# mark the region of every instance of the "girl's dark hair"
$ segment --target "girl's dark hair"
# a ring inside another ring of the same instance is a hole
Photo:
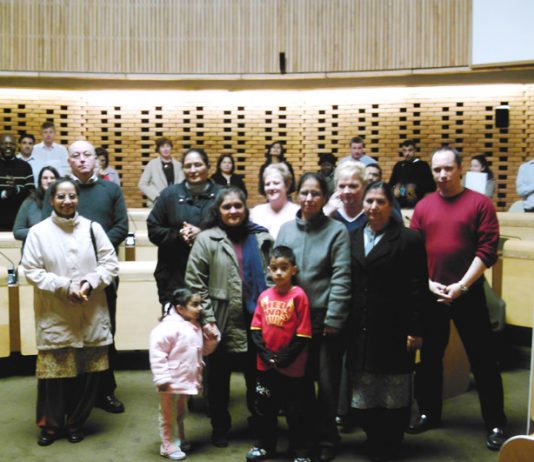
[[[285,155],[286,150],[285,149],[283,143],[280,141],[275,141],[269,145],[268,146],[266,151],[265,156],[267,160],[267,165],[271,163],[272,163],[272,159],[270,155],[270,152],[273,146],[277,144],[280,145],[281,151],[278,162],[286,162]]]
[[[182,158],[182,167],[185,163],[185,160],[188,155],[192,153],[196,153],[199,155],[206,166],[208,169],[210,166],[210,164],[208,156],[204,150],[202,149],[192,148],[185,152]]]
[[[475,160],[479,162],[481,164],[482,168],[482,172],[483,172],[487,173],[488,177],[488,179],[490,179],[494,178],[494,175],[490,167],[485,155],[481,154],[482,155],[477,155],[472,157],[471,160]]]
[[[220,207],[226,197],[233,194],[237,196],[243,202],[245,209],[245,217],[244,222],[246,223],[249,218],[249,210],[247,205],[245,193],[239,188],[234,186],[230,186],[219,191],[213,204],[208,210],[207,216],[204,222],[203,228],[207,229],[223,225],[220,215]]]
[[[379,189],[383,190],[384,194],[390,205],[394,205],[394,196],[392,190],[388,184],[383,181],[377,181],[367,185],[364,191],[363,198],[364,200],[369,191]]]
[[[305,172],[300,178],[297,185],[296,191],[299,192],[304,182],[310,178],[316,180],[319,184],[319,186],[324,197],[327,198],[328,196],[328,186],[326,180],[322,174],[314,172]]]
[[[38,176],[38,180],[37,187],[32,191],[31,196],[37,204],[39,208],[42,208],[43,201],[45,193],[42,187],[41,180],[42,182],[42,177],[45,171],[49,171],[55,175],[56,181],[60,177],[59,172],[52,166],[44,166],[40,171]]]
[[[194,294],[190,289],[186,288],[178,288],[173,291],[170,298],[170,302],[165,305],[163,313],[161,318],[159,318],[160,321],[169,314],[172,309],[176,306],[186,306],[187,304],[192,298]]]
[[[220,166],[222,162],[225,158],[229,158],[231,160],[232,164],[232,168],[230,173],[233,174],[235,170],[235,162],[233,156],[230,154],[222,154],[218,157],[217,161],[216,168],[217,173],[222,173],[220,169]]]
[[[57,191],[59,185],[65,183],[69,183],[73,185],[75,189],[77,195],[79,196],[80,192],[80,189],[78,183],[69,177],[62,177],[58,179],[49,187],[50,191],[50,198],[54,197]]]

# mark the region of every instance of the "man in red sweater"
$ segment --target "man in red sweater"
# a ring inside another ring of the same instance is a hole
[[[443,355],[448,342],[450,319],[454,321],[467,353],[476,382],[483,417],[487,431],[486,446],[492,450],[498,450],[505,440],[504,429],[506,424],[502,382],[496,359],[496,355],[483,288],[483,272],[496,262],[499,227],[495,209],[490,199],[483,195],[465,188],[461,184],[462,165],[460,155],[451,147],[444,147],[434,153],[432,159],[432,171],[438,191],[427,196],[417,204],[411,222],[412,229],[419,231],[424,238],[427,253],[429,274],[429,288],[436,298],[436,302],[430,310],[426,323],[420,363],[416,372],[415,393],[419,407],[420,415],[408,429],[409,433],[420,433],[441,425],[443,376]]]

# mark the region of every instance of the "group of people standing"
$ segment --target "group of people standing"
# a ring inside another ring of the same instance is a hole
[[[448,339],[449,319],[455,320],[473,369],[488,433],[486,445],[497,450],[504,441],[505,419],[502,388],[482,287],[483,271],[495,262],[499,226],[491,200],[461,186],[462,160],[451,147],[434,152],[429,172],[439,191],[388,184],[376,177],[382,173],[374,160],[364,154],[362,139],[351,139],[351,154],[334,169],[335,158],[324,158],[333,168],[303,174],[296,183],[280,142],[269,146],[259,182],[267,201],[249,211],[242,177],[236,176],[234,158],[220,155],[217,173],[209,179],[210,160],[203,150],[191,148],[178,163],[169,155],[173,144],[167,139],[157,140],[158,159],[144,172],[144,192],[154,203],[147,220],[149,239],[159,248],[155,275],[163,316],[161,324],[152,332],[150,358],[160,398],[161,455],[177,461],[186,457],[184,418],[186,397],[198,394],[204,381],[212,429],[211,443],[218,448],[228,446],[232,419],[228,410],[231,372],[237,368],[244,372],[249,423],[257,439],[246,457],[251,461],[267,460],[276,452],[276,418],[281,410],[288,418],[291,452],[295,462],[305,462],[316,456],[322,462],[334,459],[339,441],[337,415],[359,422],[367,435],[367,450],[373,461],[396,457],[405,431],[417,433],[441,426],[442,359]],[[128,233],[124,199],[118,186],[95,176],[96,152],[91,144],[80,140],[69,147],[68,160],[73,177],[57,179],[58,171],[41,172],[35,199],[41,206],[41,223],[32,223],[29,211],[22,264],[27,278],[36,288],[38,404],[39,445],[50,445],[65,429],[70,442],[83,440],[83,425],[95,401],[115,413],[125,409],[114,396],[115,380],[106,377],[113,338],[118,268],[115,250]],[[419,198],[410,229],[404,227],[398,212],[399,202]],[[409,426],[415,350],[423,348],[415,379],[415,395],[421,412]],[[107,384],[103,398],[98,395],[99,382]],[[45,244],[52,239],[59,244],[53,251]],[[203,355],[209,355],[203,381]],[[163,187],[152,189],[156,177]]]

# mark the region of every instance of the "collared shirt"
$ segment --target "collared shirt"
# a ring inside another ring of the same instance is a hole
[[[364,253],[366,258],[371,251],[380,241],[384,235],[384,230],[377,234],[371,228],[368,223],[364,228]]]
[[[16,156],[17,158],[24,161],[28,163],[32,169],[33,176],[36,187],[38,187],[38,179],[40,171],[44,166],[39,160],[33,153],[33,150],[32,152],[28,158],[26,158],[20,153],[19,152]]]
[[[67,176],[70,172],[70,168],[68,162],[68,153],[65,147],[55,143],[52,144],[52,147],[48,147],[42,142],[34,146],[31,157],[35,157],[36,166],[32,162],[28,162],[32,165],[32,169],[34,172],[34,177],[37,177],[41,169],[46,166],[52,166],[58,170],[60,176]]]
[[[517,193],[522,197],[524,202],[523,206],[525,209],[529,209],[534,208],[534,160],[530,160],[519,167],[519,169],[516,181],[516,185]]]
[[[363,154],[358,160],[354,159],[350,154],[342,159],[341,160],[338,165],[346,161],[351,160],[363,163],[366,166],[372,164],[378,164],[377,160],[367,155]]]

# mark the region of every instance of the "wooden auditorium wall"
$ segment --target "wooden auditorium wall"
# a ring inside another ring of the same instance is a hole
[[[471,1],[461,0],[179,0],[0,0],[0,70],[11,71],[97,73],[240,74],[276,74],[280,72],[279,53],[285,52],[287,73],[382,71],[402,69],[426,69],[465,66],[469,64],[471,28]]]
[[[287,156],[297,174],[317,168],[318,154],[332,152],[339,158],[348,154],[348,142],[352,136],[363,136],[366,141],[366,152],[378,159],[384,170],[384,178],[389,178],[394,163],[399,160],[399,145],[405,139],[417,139],[423,159],[427,160],[431,151],[446,143],[453,145],[467,156],[482,153],[487,155],[497,178],[497,192],[495,203],[499,210],[504,210],[518,198],[515,192],[516,173],[519,165],[534,152],[534,85],[493,86],[355,89],[288,91],[215,92],[206,90],[191,92],[155,92],[141,91],[109,92],[6,90],[0,93],[0,132],[39,134],[40,124],[47,119],[56,123],[60,143],[67,144],[79,138],[86,138],[95,145],[109,147],[111,164],[120,172],[128,207],[141,207],[143,203],[137,184],[142,168],[154,155],[154,140],[165,135],[174,141],[177,155],[191,147],[203,147],[214,163],[219,153],[233,153],[237,160],[237,172],[244,174],[253,205],[261,200],[257,192],[257,176],[267,145],[275,140],[282,140],[287,148]],[[504,130],[494,126],[494,108],[507,103],[510,107],[510,126]]]

